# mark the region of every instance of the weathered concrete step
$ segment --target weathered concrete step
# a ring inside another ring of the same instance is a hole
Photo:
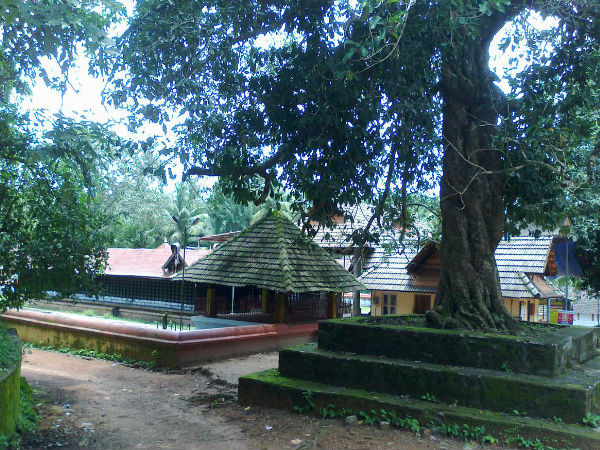
[[[545,418],[560,417],[563,421],[577,423],[590,412],[598,412],[600,407],[600,358],[593,360],[561,377],[551,378],[464,367],[447,366],[418,362],[412,362],[365,355],[338,353],[320,349],[313,343],[281,350],[279,357],[279,371],[285,376],[311,381],[397,395],[407,395],[419,399],[423,396],[433,397],[439,401],[495,411],[525,413],[532,416]]]
[[[546,376],[557,376],[567,371],[570,362],[583,362],[596,356],[600,332],[598,329],[546,325],[548,331],[534,335],[516,336],[475,332],[463,330],[444,330],[412,326],[394,325],[392,321],[400,319],[391,315],[372,318],[356,317],[319,321],[319,347],[328,350],[360,353],[409,360],[414,360],[496,370],[508,369],[514,372]],[[545,325],[535,324],[542,329]]]
[[[268,370],[240,378],[238,392],[240,404],[269,407],[291,410],[296,406],[307,406],[307,394],[315,405],[312,409],[316,414],[322,407],[333,408],[339,414],[354,414],[360,411],[385,411],[400,417],[410,416],[418,421],[421,426],[429,426],[433,424],[457,425],[462,428],[464,424],[474,427],[485,427],[485,433],[498,439],[499,444],[512,446],[518,437],[533,441],[537,439],[545,445],[556,449],[565,448],[578,448],[582,450],[598,450],[600,446],[600,432],[584,426],[561,423],[527,417],[510,415],[458,406],[454,407],[443,404],[403,398],[387,394],[374,393],[363,390],[346,388],[285,377],[276,370]]]

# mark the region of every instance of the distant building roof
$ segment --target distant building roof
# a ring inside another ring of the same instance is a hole
[[[507,298],[545,298],[549,296],[556,297],[562,297],[560,293],[551,288],[542,277],[533,277],[534,274],[556,276],[556,265],[553,248],[553,236],[546,235],[538,238],[523,236],[512,237],[501,241],[496,250],[495,255],[499,273],[502,295]]]
[[[171,244],[164,243],[153,249],[145,248],[132,249],[128,248],[108,248],[108,263],[105,272],[106,275],[120,276],[134,276],[156,278],[168,278],[172,276],[172,273],[164,273],[162,267],[165,263],[172,255]],[[186,259],[188,265],[207,255],[211,251],[207,249],[191,249],[187,248],[185,252]]]
[[[562,297],[562,294],[547,283],[543,277],[556,275],[556,264],[553,248],[553,236],[544,236],[537,238],[520,236],[501,241],[496,250],[495,254],[499,275],[502,294],[504,298],[548,298]],[[439,276],[439,253],[435,243],[430,242],[417,252],[414,244],[406,246],[402,253],[394,252],[388,255],[382,248],[376,249],[374,253],[368,257],[365,266],[366,272],[359,278],[370,290],[381,290],[435,293]],[[427,261],[427,267],[419,268]],[[428,263],[438,257],[432,264]]]
[[[348,251],[355,246],[352,239],[354,231],[365,229],[375,210],[374,206],[364,203],[345,207],[344,208],[343,216],[339,215],[332,218],[334,226],[328,227],[313,225],[317,228],[317,232],[313,239],[313,241],[322,247],[330,250],[339,251]],[[379,233],[381,241],[387,241],[393,239],[395,234],[399,233],[400,226],[395,226],[394,229],[382,229],[379,225],[378,221],[374,220],[371,225],[369,231],[372,233]],[[420,223],[418,227],[428,236],[431,232],[424,223]],[[413,231],[411,228],[406,234],[410,237]],[[370,247],[373,245],[367,242],[366,246]]]
[[[317,229],[317,233],[312,240],[323,248],[334,249],[353,248],[352,235],[356,229],[357,230],[365,228],[374,210],[372,206],[365,204],[359,204],[345,209],[344,216],[337,216],[332,219],[335,224],[331,227],[326,227],[314,225]]]
[[[418,253],[415,244],[412,243],[407,245],[402,249],[388,252],[381,247],[377,247],[372,254],[367,257],[364,267],[365,271],[359,278],[367,288],[372,290],[393,291],[401,291],[431,293],[435,293],[437,287],[438,275],[434,277],[416,277],[409,274],[407,267]]]
[[[240,234],[241,231],[233,231],[231,232],[221,233],[219,234],[209,235],[201,237],[198,238],[198,241],[215,242],[225,242]]]
[[[353,233],[357,230],[364,230],[374,211],[374,206],[362,203],[353,206],[345,207],[343,213],[341,210],[337,216],[332,217],[333,225],[329,227],[322,226],[315,223],[312,225],[316,230],[316,234],[312,240],[322,248],[339,252],[346,252],[350,253],[354,245],[352,238]],[[238,235],[241,231],[235,231],[218,234],[199,237],[197,241],[219,242],[219,243],[228,241]],[[373,233],[379,232],[382,236],[383,240],[387,240],[394,235],[395,231],[387,230],[384,231],[380,229],[376,220],[374,220],[370,228],[370,232]],[[431,232],[424,223],[419,223],[418,228],[425,231],[425,235],[429,236]],[[370,247],[369,242],[365,246]]]
[[[339,264],[325,251],[305,236],[295,224],[278,212],[273,212],[251,226],[234,238],[222,244],[209,255],[186,269],[186,279],[206,284],[232,286],[254,286],[278,292],[294,293],[328,291],[335,292],[365,288],[362,284]],[[182,278],[178,274],[175,279]]]
[[[575,313],[586,314],[600,314],[600,298],[585,291],[581,291],[571,287],[569,298],[573,301],[573,310]]]

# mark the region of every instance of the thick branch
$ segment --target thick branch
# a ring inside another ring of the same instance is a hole
[[[264,178],[264,185],[263,190],[261,196],[257,199],[255,199],[253,203],[257,206],[258,206],[265,202],[271,190],[271,182],[269,177],[267,173],[266,172],[260,175]]]
[[[391,182],[393,175],[395,166],[396,158],[396,151],[392,150],[388,166],[388,171],[386,179],[386,183],[384,191],[378,202],[378,204],[372,216],[371,216],[364,229],[364,233],[368,232],[372,224],[375,219],[380,217],[391,188]],[[364,245],[364,238],[360,245]]]
[[[183,179],[185,180],[190,176],[240,176],[259,175],[263,176],[270,169],[276,166],[281,159],[284,153],[283,149],[279,149],[276,153],[266,160],[259,164],[240,167],[233,166],[205,168],[196,166],[191,168],[184,172]]]

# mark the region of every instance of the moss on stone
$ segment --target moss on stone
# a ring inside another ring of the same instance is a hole
[[[548,376],[556,376],[566,371],[570,361],[582,362],[594,356],[598,340],[597,331],[560,327],[549,327],[554,331],[540,334],[533,337],[491,334],[455,330],[444,330],[385,324],[369,324],[362,318],[333,319],[319,322],[318,347],[328,350],[360,353],[409,360],[416,360],[470,367],[474,367]]]
[[[499,411],[510,412],[514,410],[527,411],[530,415],[549,418],[559,416],[576,423],[589,412],[596,412],[591,401],[600,382],[594,373],[589,374],[572,370],[577,375],[570,374],[557,378],[552,378],[463,367],[408,361],[357,354],[345,354],[322,350],[311,344],[290,348],[280,351],[279,370],[285,376],[323,383],[386,393],[408,395],[418,398],[426,394],[433,395],[439,400],[451,403],[455,401],[462,405]]]
[[[532,440],[538,439],[546,445],[550,445],[555,448],[572,448],[577,447],[583,450],[597,450],[600,446],[600,433],[582,426],[520,416],[511,415],[460,406],[450,407],[444,404],[408,399],[388,394],[379,393],[375,394],[359,389],[346,388],[307,381],[298,380],[283,376],[277,370],[269,370],[240,378],[238,393],[240,404],[283,408],[291,410],[303,402],[302,392],[310,391],[312,399],[317,407],[324,407],[331,404],[338,408],[351,409],[355,411],[385,410],[403,417],[409,414],[422,424],[439,423],[454,423],[485,427],[486,432],[496,437],[503,443],[507,440],[519,436]]]
[[[5,330],[0,330],[2,343],[3,358],[0,368],[0,435],[9,436],[14,433],[20,410],[19,408],[20,400],[20,378],[21,350],[20,343],[16,335],[11,335]]]

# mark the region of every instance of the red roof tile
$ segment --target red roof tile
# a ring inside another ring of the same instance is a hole
[[[154,249],[142,248],[138,249],[122,248],[108,248],[108,262],[105,274],[109,275],[130,276],[136,276],[158,278],[168,278],[174,274],[163,274],[162,266],[171,255],[171,247],[169,243],[164,243]],[[187,248],[185,252],[186,261],[188,266],[210,253],[210,249],[191,249]]]

